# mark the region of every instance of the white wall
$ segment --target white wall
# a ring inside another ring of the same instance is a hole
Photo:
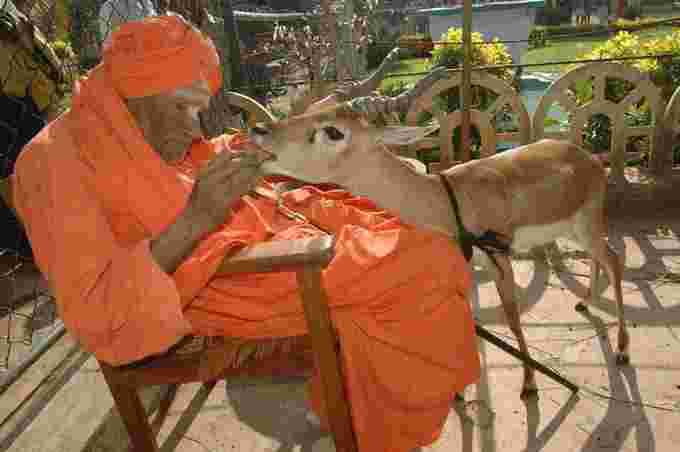
[[[472,31],[482,33],[487,40],[497,36],[500,40],[527,40],[530,27],[534,24],[535,9],[524,6],[514,6],[505,8],[498,7],[485,9],[473,10],[472,25]],[[462,27],[462,13],[448,16],[430,16],[430,31],[433,41],[441,41],[441,35],[452,27]],[[520,63],[521,56],[528,48],[528,43],[506,44],[514,63]]]

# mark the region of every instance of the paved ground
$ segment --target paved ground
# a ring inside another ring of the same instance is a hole
[[[680,243],[680,220],[647,222],[626,221],[612,224],[611,244],[625,256],[626,267],[624,287],[627,319],[630,325],[632,366],[619,368],[613,363],[617,332],[611,289],[607,286],[600,301],[591,304],[590,311],[582,315],[573,309],[587,283],[587,263],[572,243],[560,242],[561,257],[553,257],[550,267],[536,258],[515,261],[520,284],[526,291],[522,320],[534,357],[552,366],[581,386],[579,395],[575,396],[539,374],[540,399],[524,403],[519,398],[522,372],[515,359],[485,343],[480,344],[485,373],[478,385],[469,388],[465,403],[454,403],[443,436],[426,451],[502,452],[523,451],[630,451],[663,452],[677,450],[680,439]],[[199,386],[188,386],[182,390],[161,435],[165,439],[184,411],[186,419],[195,418],[188,429],[181,428],[173,438],[178,452],[230,451],[322,452],[334,450],[330,440],[305,422],[304,383],[299,381],[265,382],[231,382],[220,384],[207,396],[198,391]],[[498,297],[486,271],[478,269],[475,273],[479,283],[478,299],[475,303],[479,319],[490,329],[509,338],[509,331],[503,323]],[[117,429],[112,427],[100,433],[88,450],[117,450],[111,443]],[[186,411],[192,397],[208,396],[203,409]]]
[[[589,313],[581,314],[573,310],[587,284],[588,263],[575,245],[565,241],[559,243],[559,254],[550,254],[549,264],[538,258],[516,259],[514,266],[525,295],[522,306],[522,323],[534,356],[582,386],[577,397],[539,374],[540,399],[524,402],[519,399],[522,372],[516,360],[491,345],[480,343],[484,372],[479,384],[468,388],[465,403],[454,403],[443,436],[425,451],[503,452],[526,451],[566,452],[573,451],[625,451],[664,452],[677,450],[680,436],[680,326],[680,215],[673,214],[673,219],[612,221],[610,242],[625,257],[624,294],[631,341],[632,366],[617,369],[613,361],[617,330],[611,289],[603,286],[602,299],[590,305]],[[232,381],[220,383],[207,395],[196,385],[183,386],[161,433],[162,440],[170,439],[166,450],[186,452],[333,452],[329,438],[305,422],[305,389],[303,381]],[[125,434],[94,360],[78,359],[78,366],[65,387],[61,386],[8,450],[16,452],[124,451]],[[474,271],[479,284],[474,303],[478,318],[488,328],[512,341],[512,337],[504,322],[498,298],[488,272],[479,267]],[[194,407],[204,398],[206,403],[199,410]],[[21,400],[21,387],[13,389]],[[22,377],[22,384],[29,385],[27,378]]]

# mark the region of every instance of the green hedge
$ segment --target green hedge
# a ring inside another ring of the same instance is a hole
[[[400,57],[404,59],[417,58],[423,58],[430,57],[434,46],[432,36],[420,33],[414,33],[416,34],[401,35],[397,41],[397,45],[404,51],[400,53]]]
[[[545,34],[546,39],[550,39],[551,37],[594,32],[603,32],[611,31],[613,34],[619,31],[624,31],[641,30],[647,28],[652,28],[658,25],[659,19],[649,18],[640,18],[642,19],[630,20],[621,19],[609,24],[588,24],[576,25],[568,24],[545,26],[533,26],[529,34]],[[676,19],[680,20],[680,16]]]

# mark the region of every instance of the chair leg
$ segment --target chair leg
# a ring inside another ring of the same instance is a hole
[[[127,429],[131,444],[131,450],[135,452],[158,452],[157,444],[155,440],[155,436],[149,423],[147,415],[136,388],[118,382],[106,365],[102,365],[102,370],[105,378],[115,402],[120,415]]]
[[[152,431],[155,438],[158,434],[169,412],[170,407],[175,399],[176,394],[180,385],[178,384],[171,384],[167,390],[166,394],[161,400],[158,409],[151,425]]]
[[[337,452],[358,452],[351,419],[351,414],[342,376],[339,355],[336,348],[337,338],[334,333],[328,307],[328,303],[321,279],[321,268],[307,268],[297,273],[297,280],[300,287],[304,309],[312,340],[312,347],[316,363],[319,368],[329,422]]]

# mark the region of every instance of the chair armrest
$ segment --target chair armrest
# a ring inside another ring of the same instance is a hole
[[[253,273],[293,271],[305,266],[326,267],[334,256],[334,236],[324,235],[318,237],[307,239],[284,240],[271,242],[267,242],[249,246],[226,258],[217,270],[217,274],[234,273]]]

